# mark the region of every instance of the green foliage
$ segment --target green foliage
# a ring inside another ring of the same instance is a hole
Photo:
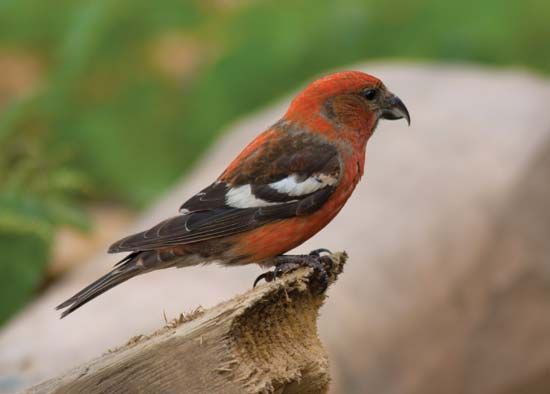
[[[228,122],[291,91],[320,72],[369,58],[432,59],[461,62],[473,61],[491,64],[529,66],[544,72],[550,71],[550,3],[545,0],[486,0],[482,2],[426,0],[308,0],[234,1],[61,0],[46,3],[40,0],[3,0],[0,4],[0,52],[14,48],[32,54],[43,67],[43,86],[30,97],[12,101],[0,110],[0,249],[4,256],[1,269],[11,271],[9,295],[20,294],[18,306],[38,284],[54,231],[62,222],[87,228],[81,206],[87,200],[118,201],[138,208],[144,206],[181,176]],[[173,57],[185,56],[181,74],[167,72],[157,54],[167,36],[174,38],[183,46],[175,46]],[[0,310],[0,321],[9,310]]]
[[[14,313],[28,301],[35,290],[37,285],[40,281],[44,267],[47,261],[49,242],[39,236],[25,231],[21,233],[16,232],[15,229],[5,229],[0,230],[0,249],[2,252],[2,259],[0,259],[0,269],[3,273],[0,277],[0,296],[3,300],[0,304],[0,324],[4,322],[10,315]]]

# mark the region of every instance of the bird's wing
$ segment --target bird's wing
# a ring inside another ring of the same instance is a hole
[[[335,189],[340,179],[342,167],[337,149],[331,144],[308,133],[297,133],[277,132],[281,134],[252,143],[253,149],[247,148],[228,168],[218,180],[184,203],[180,209],[181,215],[166,220],[146,231],[126,237],[111,246],[108,252],[141,251],[194,243],[232,235],[253,229],[270,222],[313,213],[322,206]]]

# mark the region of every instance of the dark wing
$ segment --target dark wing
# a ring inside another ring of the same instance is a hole
[[[148,230],[122,239],[111,246],[108,252],[143,251],[172,246],[188,244],[229,236],[253,229],[273,221],[310,214],[320,208],[330,196],[338,184],[341,172],[341,165],[338,153],[334,146],[318,138],[313,138],[310,134],[295,135],[289,139],[286,133],[275,144],[268,140],[249,155],[243,158],[230,174],[224,173],[220,179],[187,201],[180,209],[182,215],[168,219]]]

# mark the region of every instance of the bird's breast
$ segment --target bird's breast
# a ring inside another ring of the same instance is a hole
[[[234,246],[229,253],[233,256],[237,256],[238,265],[253,262],[261,262],[282,254],[298,246],[310,238],[326,226],[340,211],[353,192],[363,173],[363,165],[360,157],[354,157],[346,160],[342,177],[337,187],[331,196],[321,208],[312,214],[290,218],[274,222],[245,233],[234,236]]]

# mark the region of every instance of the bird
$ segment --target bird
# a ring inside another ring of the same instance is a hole
[[[382,119],[391,120],[405,119],[410,126],[410,115],[402,100],[388,90],[380,79],[360,71],[341,71],[316,79],[295,96],[283,117],[252,140],[228,166],[215,181],[182,204],[177,215],[167,219],[147,230],[125,237],[110,246],[108,253],[128,253],[112,270],[56,307],[64,317],[108,290],[132,278],[155,270],[176,267],[180,268],[215,262],[228,266],[256,263],[265,268],[275,268],[257,277],[254,287],[259,279],[273,280],[282,274],[299,266],[309,266],[320,273],[321,278],[326,283],[327,277],[322,255],[325,249],[318,249],[307,255],[290,255],[284,254],[300,245],[326,226],[341,210],[364,174],[367,143]]]

